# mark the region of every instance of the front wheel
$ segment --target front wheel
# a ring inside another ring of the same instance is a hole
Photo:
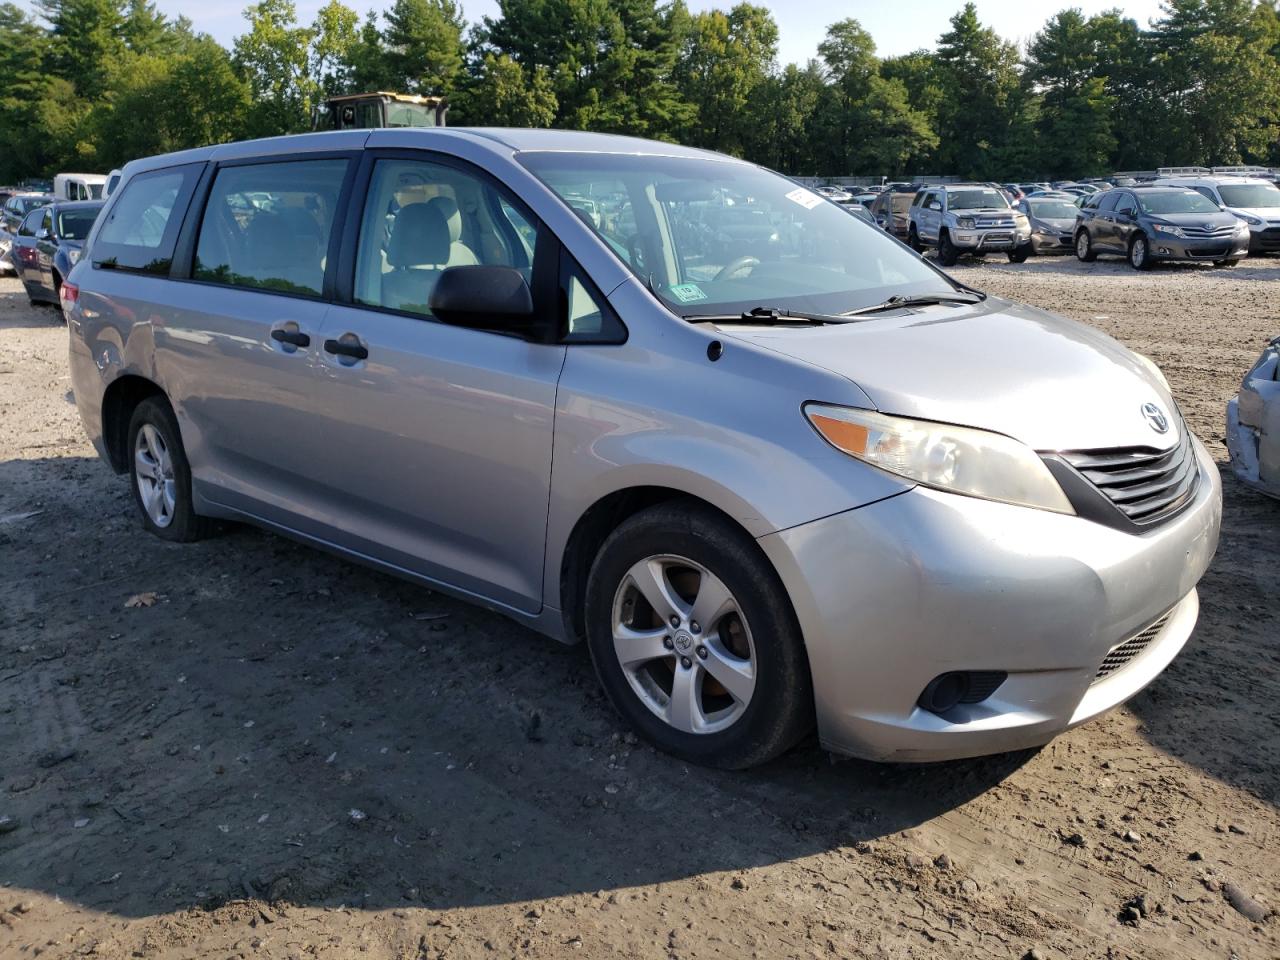
[[[1145,235],[1139,234],[1130,243],[1128,260],[1131,266],[1136,270],[1142,271],[1150,269],[1151,261],[1148,242]]]
[[[907,242],[911,249],[918,253],[923,253],[924,247],[919,238],[918,232],[914,224],[909,229],[908,240]]]
[[[691,762],[737,770],[771,760],[792,746],[813,726],[813,692],[800,629],[786,593],[773,568],[753,540],[725,518],[695,504],[675,502],[652,507],[628,519],[604,542],[592,566],[586,592],[586,623],[589,648],[598,677],[613,705],[633,728],[659,749]]]
[[[944,231],[940,233],[938,251],[938,259],[940,264],[944,266],[954,266],[958,260],[959,254],[958,250],[952,242],[948,233]]]
[[[1075,246],[1075,252],[1078,259],[1082,262],[1092,262],[1096,260],[1096,253],[1092,250],[1091,240],[1087,230],[1080,230],[1076,237]]]
[[[196,513],[193,506],[190,470],[175,415],[163,397],[150,397],[139,403],[132,416],[129,427],[130,477],[134,499],[142,515],[144,526],[153,534],[170,541],[187,542],[202,539],[212,531],[213,521]]]
[[[1032,253],[1032,248],[1030,244],[1026,244],[1016,248],[1008,253],[1008,260],[1012,263],[1024,263]]]

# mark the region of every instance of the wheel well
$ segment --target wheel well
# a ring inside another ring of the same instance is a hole
[[[128,427],[134,411],[140,402],[152,396],[164,396],[163,390],[152,381],[138,375],[126,375],[115,380],[107,387],[102,404],[102,419],[103,441],[111,467],[118,473],[124,473],[128,468]]]
[[[561,608],[566,630],[566,640],[576,642],[585,638],[583,615],[585,588],[592,563],[604,542],[615,529],[632,516],[654,505],[679,500],[715,511],[737,526],[737,521],[709,502],[676,489],[656,486],[644,486],[621,490],[603,497],[589,508],[578,521],[571,533],[562,557],[560,582]]]

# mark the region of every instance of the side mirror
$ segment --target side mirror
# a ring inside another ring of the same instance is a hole
[[[536,324],[531,292],[522,272],[510,267],[469,265],[446,268],[441,274],[430,297],[429,306],[433,314],[443,322],[462,327],[522,333],[532,332]]]
[[[928,209],[935,211],[941,211],[942,209],[940,202],[936,201],[931,201],[927,206]]]
[[[47,240],[51,238],[51,233],[48,229],[40,228],[35,235],[37,240]]]

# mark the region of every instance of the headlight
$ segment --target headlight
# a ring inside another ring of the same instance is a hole
[[[1238,217],[1246,224],[1250,226],[1262,226],[1264,222],[1260,219],[1246,214],[1237,214]]]
[[[1152,224],[1153,228],[1156,232],[1169,234],[1181,238],[1185,236],[1182,229],[1176,226],[1163,224]]]
[[[960,229],[975,229],[975,220],[971,217],[960,217],[957,222],[957,227]]]
[[[1042,460],[1031,449],[1007,436],[975,429],[885,415],[870,411],[810,402],[803,411],[817,432],[840,451],[888,472],[948,492],[1068,514],[1075,512],[1062,490]]]

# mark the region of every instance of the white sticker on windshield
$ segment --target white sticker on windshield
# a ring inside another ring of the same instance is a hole
[[[691,303],[707,299],[707,294],[702,290],[698,284],[690,282],[676,284],[669,287],[670,292],[683,303]]]
[[[800,205],[806,209],[811,209],[823,201],[822,197],[802,187],[785,194],[786,198]]]

